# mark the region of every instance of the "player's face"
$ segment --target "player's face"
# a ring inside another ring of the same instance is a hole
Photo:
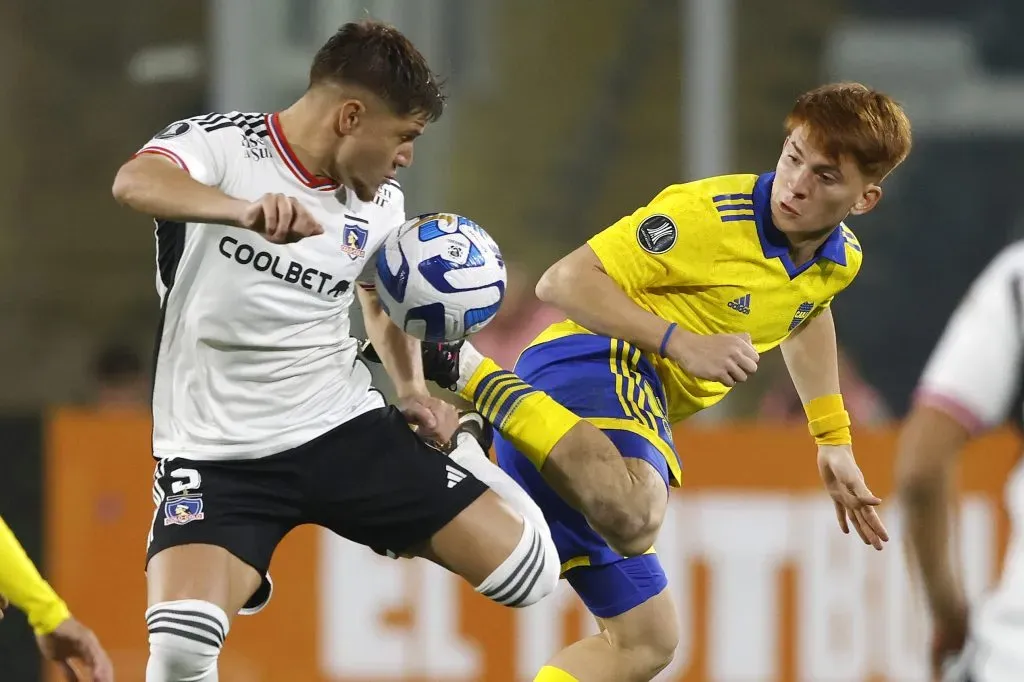
[[[783,232],[790,235],[810,235],[829,231],[852,213],[858,215],[870,211],[881,197],[881,188],[869,178],[865,177],[853,160],[848,158],[834,160],[813,147],[803,126],[798,126],[787,139],[777,165],[771,200],[773,222]]]
[[[421,115],[397,116],[380,101],[361,102],[349,101],[344,104],[341,113],[341,127],[343,134],[337,149],[335,161],[341,183],[353,191],[361,201],[372,201],[381,184],[388,178],[395,178],[398,169],[412,165],[414,140],[422,133],[426,125],[426,119]]]

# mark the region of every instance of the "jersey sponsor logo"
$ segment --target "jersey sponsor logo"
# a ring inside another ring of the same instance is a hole
[[[264,142],[260,139],[247,136],[243,136],[241,143],[244,151],[244,158],[248,160],[255,161],[271,158],[270,150]]]
[[[191,124],[187,121],[180,121],[171,124],[155,135],[155,139],[167,140],[175,138],[185,134],[191,129]]]
[[[202,494],[187,494],[169,497],[165,500],[164,509],[165,515],[164,526],[177,525],[184,525],[194,521],[200,521],[204,519]]]
[[[368,237],[368,231],[364,228],[355,224],[346,224],[343,229],[341,250],[348,255],[354,260],[365,256],[365,247]]]
[[[243,266],[250,266],[260,272],[268,272],[271,276],[291,284],[297,284],[307,290],[334,297],[342,296],[352,284],[348,281],[337,279],[333,275],[308,267],[297,261],[290,261],[283,263],[281,257],[255,248],[230,236],[224,236],[218,246],[221,255]]]
[[[804,322],[814,309],[814,303],[809,301],[803,303],[798,307],[790,324],[789,331],[791,332],[797,328],[800,324]]]
[[[657,214],[648,217],[641,222],[637,230],[637,240],[642,249],[652,254],[662,254],[670,250],[677,241],[677,229],[675,223],[667,215]]]

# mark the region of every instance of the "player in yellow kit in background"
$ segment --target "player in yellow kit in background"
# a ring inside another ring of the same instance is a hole
[[[495,445],[498,461],[542,507],[559,551],[564,576],[598,620],[602,632],[563,649],[539,673],[535,682],[622,682],[650,680],[671,661],[679,637],[666,580],[653,546],[666,512],[669,485],[680,485],[681,467],[670,426],[715,403],[756,370],[760,354],[780,345],[818,447],[817,465],[844,533],[852,525],[864,542],[880,550],[889,537],[874,508],[880,501],[868,488],[853,455],[850,422],[839,388],[836,337],[830,303],[855,277],[863,260],[860,243],[842,220],[871,211],[882,197],[881,181],[906,158],[911,146],[910,123],[900,106],[885,95],[853,82],[824,86],[800,96],[785,123],[787,136],[774,173],[716,177],[666,188],[651,203],[617,222],[551,267],[537,285],[538,297],[565,310],[569,319],[547,328],[521,355],[512,373],[483,357],[471,345],[423,346],[426,374],[470,400],[501,434]]]
[[[67,606],[40,575],[5,522],[0,518],[0,619],[9,602],[25,612],[35,632],[40,649],[47,659],[61,663],[69,680],[78,680],[77,676],[69,661],[77,658],[85,664],[94,682],[113,682],[114,678],[112,663],[93,632],[72,617]]]

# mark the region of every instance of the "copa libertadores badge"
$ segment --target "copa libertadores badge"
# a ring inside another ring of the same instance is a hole
[[[155,138],[164,140],[174,138],[184,134],[190,130],[191,126],[187,121],[180,121],[171,124],[155,136]]]
[[[646,251],[653,254],[663,254],[673,247],[677,239],[677,229],[675,224],[668,216],[657,214],[648,217],[639,224],[637,231],[637,240],[640,246]]]

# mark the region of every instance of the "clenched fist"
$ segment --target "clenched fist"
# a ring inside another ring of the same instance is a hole
[[[691,375],[695,377],[718,382],[729,387],[744,381],[757,370],[759,355],[752,344],[748,333],[702,335],[675,328],[668,342],[667,355]]]
[[[276,244],[288,244],[323,233],[323,228],[295,198],[280,194],[265,194],[259,199],[245,206],[238,220],[239,226],[260,233],[269,241]]]

